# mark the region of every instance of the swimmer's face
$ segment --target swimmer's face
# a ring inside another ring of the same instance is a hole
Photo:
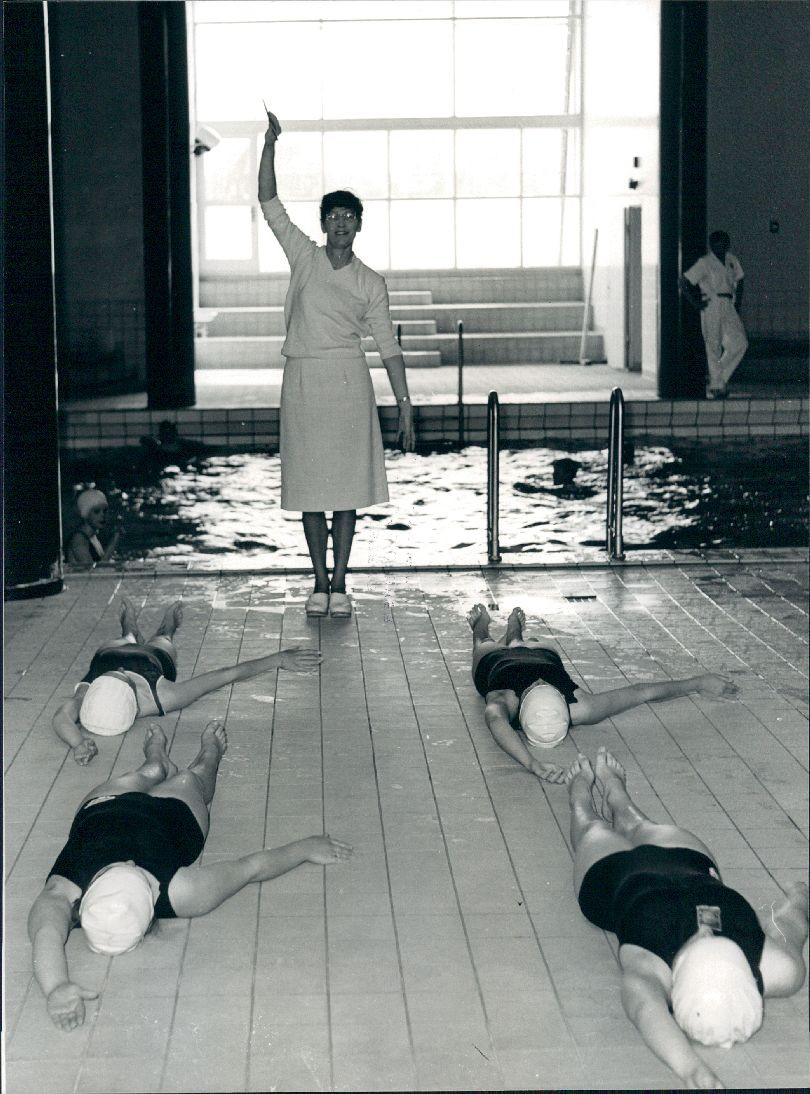
[[[106,525],[108,509],[107,503],[100,503],[89,510],[85,521],[96,531],[100,530]]]

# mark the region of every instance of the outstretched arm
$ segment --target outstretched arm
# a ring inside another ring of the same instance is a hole
[[[291,648],[265,657],[246,661],[233,666],[211,671],[182,682],[171,682],[164,678],[158,681],[158,694],[165,713],[184,708],[203,696],[238,681],[245,680],[278,668],[284,668],[304,672],[315,670],[323,658],[318,650]]]
[[[71,924],[71,896],[80,894],[79,888],[65,878],[52,876],[32,907],[28,919],[28,931],[32,946],[34,975],[46,999],[48,1012],[55,1026],[67,1032],[83,1024],[85,1013],[84,1001],[98,997],[97,993],[70,982],[65,947]]]
[[[669,969],[659,957],[641,948],[627,944],[621,947],[620,958],[623,969],[622,980],[622,1002],[626,1013],[651,1051],[679,1077],[685,1089],[723,1089],[722,1084],[701,1059],[670,1013],[668,1005],[671,976]]]
[[[73,756],[77,763],[85,765],[90,762],[97,753],[97,746],[93,740],[81,727],[79,717],[81,702],[77,697],[73,696],[62,704],[55,713],[52,720],[52,726],[57,737],[73,749]]]
[[[485,710],[485,721],[497,744],[510,756],[541,780],[557,783],[564,782],[565,772],[555,765],[537,761],[532,755],[518,732],[511,725],[508,705],[501,699],[493,699],[488,701]]]
[[[738,692],[737,685],[725,677],[709,673],[685,679],[638,683],[602,693],[590,694],[580,692],[577,696],[577,703],[570,705],[572,725],[592,725],[644,703],[656,702],[697,693],[706,697],[732,699]]]
[[[258,177],[258,196],[260,202],[268,201],[277,196],[277,186],[275,172],[275,144],[281,132],[281,126],[276,117],[268,111],[268,128],[265,135],[264,145],[260,161]]]
[[[199,867],[188,867],[179,869],[169,884],[169,898],[176,914],[180,917],[191,917],[203,915],[217,907],[250,883],[270,880],[283,874],[306,862],[324,865],[345,861],[352,855],[352,847],[323,835],[304,838],[278,848],[259,851],[229,862],[219,862]]]

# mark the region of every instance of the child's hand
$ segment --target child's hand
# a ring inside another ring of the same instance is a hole
[[[90,738],[86,737],[77,745],[73,749],[73,757],[76,762],[83,766],[88,764],[97,754],[98,750],[94,741]]]
[[[308,860],[314,864],[327,865],[346,861],[354,854],[351,846],[345,843],[334,840],[328,835],[312,836],[304,840],[304,850]]]

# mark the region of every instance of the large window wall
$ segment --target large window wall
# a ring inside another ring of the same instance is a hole
[[[381,269],[547,266],[580,263],[580,24],[578,0],[431,0],[225,2],[201,0],[193,4],[197,119],[217,129],[223,141],[201,160],[199,188],[203,269],[286,269],[278,244],[255,219],[255,178],[265,125],[262,100],[281,118],[284,132],[276,150],[279,191],[294,220],[312,236],[319,237],[318,202],[324,191],[346,187],[361,196],[367,212],[356,249],[369,264]]]

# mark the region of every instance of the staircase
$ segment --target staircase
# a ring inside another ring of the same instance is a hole
[[[456,364],[458,357],[458,321],[463,323],[465,365],[556,363],[578,360],[584,304],[582,274],[577,267],[512,270],[414,271],[395,272],[387,274],[392,322],[401,325],[403,352],[407,367],[433,367]],[[283,303],[289,279],[282,275],[257,275],[253,277],[205,277],[200,282],[200,309],[197,315],[196,368],[201,369],[256,369],[279,368],[284,364],[280,352],[284,339]],[[595,331],[587,336],[586,356],[591,360],[603,359],[602,335]],[[362,343],[371,367],[382,363],[370,338]]]

